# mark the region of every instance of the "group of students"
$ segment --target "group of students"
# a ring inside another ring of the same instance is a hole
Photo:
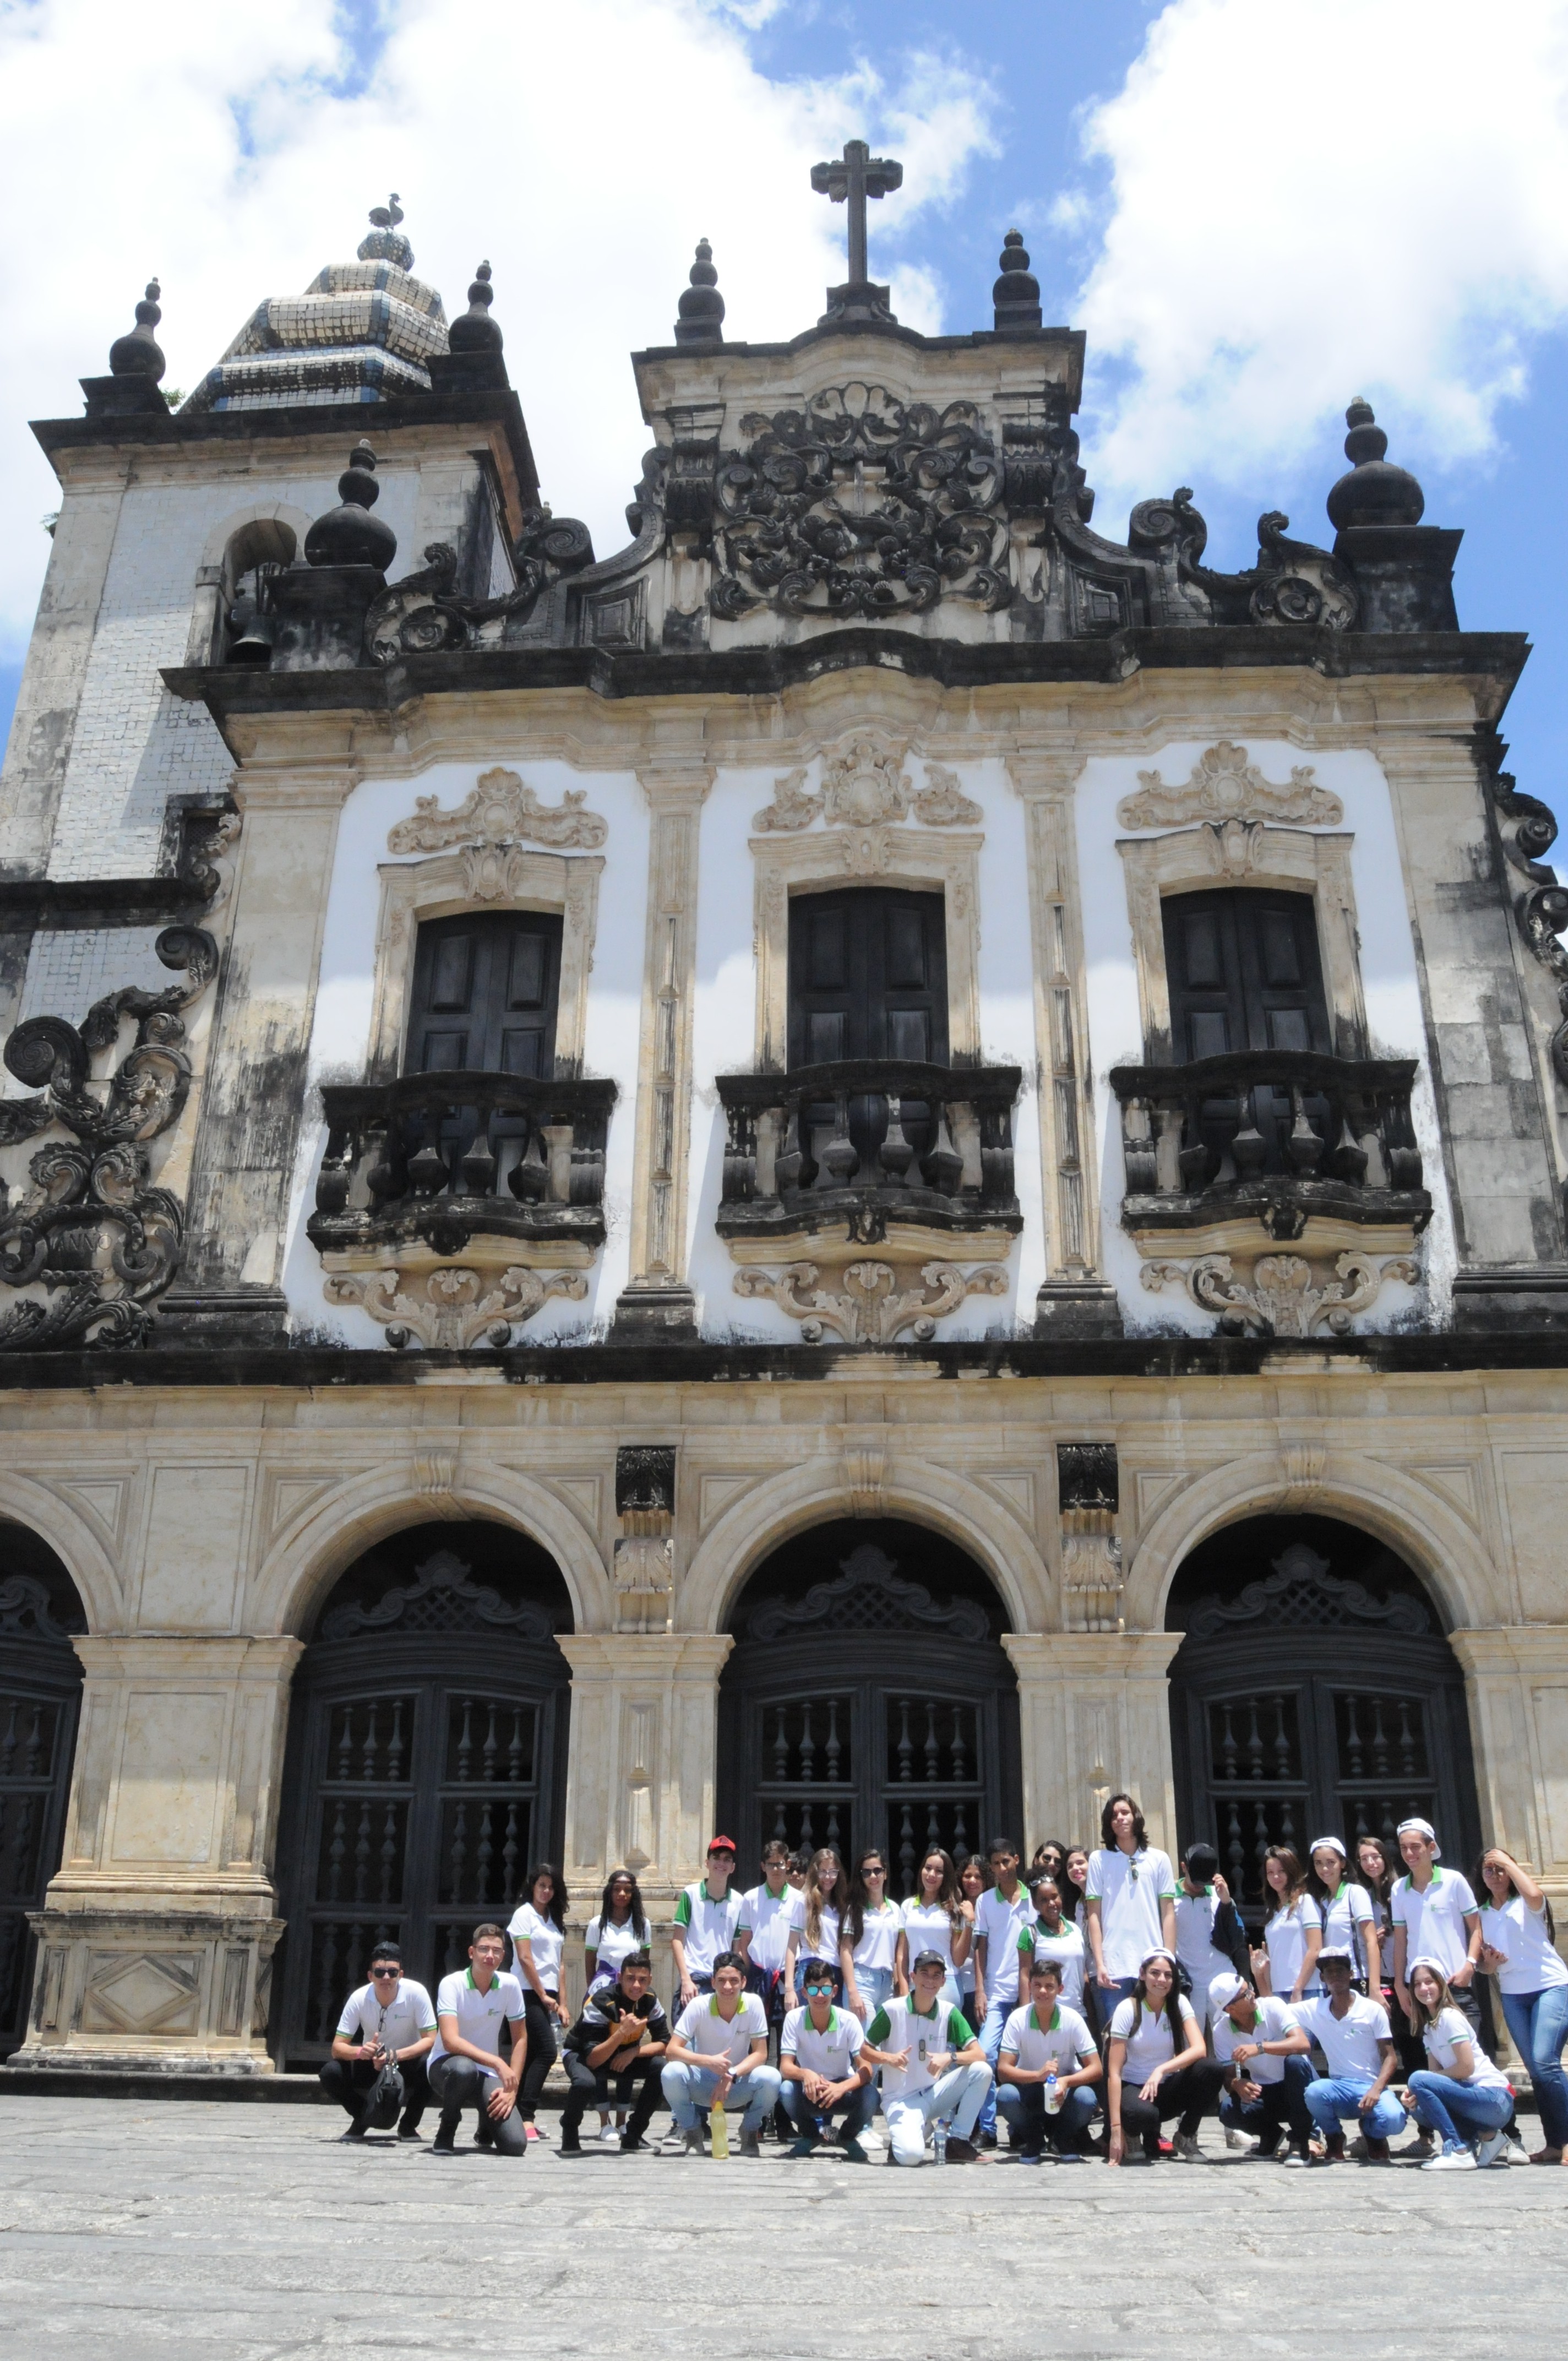
[[[575,2024],[562,1996],[567,1894],[556,1871],[542,1863],[510,1924],[477,1927],[466,1970],[442,1979],[433,2005],[389,1943],[376,1947],[368,1981],[345,2004],[322,2081],[352,2116],[348,2140],[397,2115],[399,2137],[415,2140],[424,2105],[442,2111],[433,2151],[452,2154],[463,2110],[475,2109],[477,2144],[518,2155],[541,2137],[534,2116],[561,2030],[569,2091],[560,2120],[561,2152],[580,2153],[585,2115],[598,2109],[601,2140],[639,2150],[662,2098],[674,2118],[666,2153],[704,2154],[704,2115],[719,2153],[735,2121],[744,2156],[773,2127],[795,2158],[830,2139],[860,2163],[880,2106],[889,2163],[970,2162],[995,2144],[998,2114],[1023,2160],[1195,2160],[1202,2119],[1217,2112],[1227,2147],[1299,2167],[1345,2161],[1349,2125],[1363,2161],[1387,2163],[1391,2137],[1413,2118],[1417,2139],[1399,2153],[1437,2170],[1520,2161],[1510,2085],[1484,2048],[1475,1976],[1496,1976],[1507,2025],[1530,2075],[1545,2138],[1534,2163],[1568,2163],[1568,1970],[1556,1950],[1550,1904],[1527,1869],[1496,1846],[1482,1855],[1475,1884],[1443,1866],[1433,1828],[1417,1817],[1399,1825],[1397,1866],[1379,1839],[1360,1841],[1354,1869],[1339,1838],[1267,1849],[1263,1867],[1270,1906],[1255,1949],[1209,1845],[1190,1845],[1176,1869],[1147,1839],[1137,1803],[1122,1793],[1106,1802],[1097,1850],[1046,1842],[1023,1875],[1018,1847],[1004,1837],[959,1866],[938,1847],[919,1862],[914,1894],[894,1904],[883,1851],[864,1849],[849,1875],[836,1849],[765,1846],[757,1886],[739,1889],[733,1841],[716,1836],[702,1877],[678,1897],[671,1939],[676,1990],[670,2016],[654,1993],[650,1926],[633,1874],[616,1870],[585,1933],[586,2000]]]

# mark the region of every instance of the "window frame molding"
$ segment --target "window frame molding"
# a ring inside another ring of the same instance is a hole
[[[494,873],[498,848],[481,847],[435,854],[417,861],[378,863],[380,888],[367,1073],[373,1082],[400,1076],[420,923],[442,917],[531,910],[562,917],[562,937],[554,1057],[551,1079],[575,1079],[582,1073],[600,877],[606,864],[603,854],[571,855],[509,847],[498,852],[505,870]]]
[[[750,838],[754,872],[754,949],[757,975],[754,1055],[760,1074],[788,1071],[788,972],[789,903],[795,895],[861,886],[943,893],[948,988],[948,1058],[953,1069],[981,1062],[979,976],[979,859],[985,840],[982,831],[927,833],[897,824],[862,829],[834,828],[820,834]]]
[[[1146,1064],[1176,1065],[1161,905],[1167,897],[1227,886],[1310,893],[1313,902],[1322,976],[1335,1057],[1362,1060],[1370,1054],[1351,857],[1354,840],[1350,831],[1310,831],[1265,822],[1207,823],[1151,836],[1116,839],[1115,849],[1123,862]]]

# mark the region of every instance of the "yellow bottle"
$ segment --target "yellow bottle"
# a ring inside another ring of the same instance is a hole
[[[726,2111],[722,2102],[716,2101],[710,2111],[710,2150],[713,2158],[728,2160],[730,2156]]]

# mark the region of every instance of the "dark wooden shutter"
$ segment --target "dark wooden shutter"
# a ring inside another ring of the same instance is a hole
[[[1232,888],[1168,897],[1162,906],[1175,1062],[1184,1063],[1229,1052],[1268,1049],[1331,1051],[1332,1046],[1320,961],[1313,899],[1310,895]]]
[[[475,914],[426,923],[419,929],[405,1066],[407,1072],[467,1070],[544,1080],[553,1074],[563,920],[556,914],[505,912]]]
[[[849,1058],[899,1058],[946,1066],[948,1061],[944,899],[940,894],[861,888],[795,897],[790,906],[789,994],[789,1056],[792,1068]]]

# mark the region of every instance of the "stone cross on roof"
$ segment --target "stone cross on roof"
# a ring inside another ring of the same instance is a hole
[[[865,288],[868,282],[866,204],[868,198],[879,199],[902,185],[904,165],[896,159],[872,158],[866,141],[847,141],[842,159],[817,163],[812,169],[812,187],[817,193],[826,193],[833,203],[849,202],[849,289]]]

